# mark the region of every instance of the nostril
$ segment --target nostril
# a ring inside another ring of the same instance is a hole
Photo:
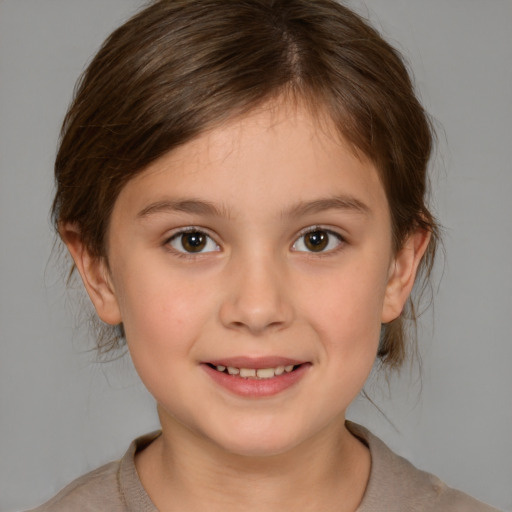
[[[249,320],[246,322],[238,321],[234,321],[229,324],[229,327],[236,330],[246,330],[251,333],[256,335],[269,332],[276,331],[283,327],[287,323],[283,321],[266,322],[254,320],[250,321]]]

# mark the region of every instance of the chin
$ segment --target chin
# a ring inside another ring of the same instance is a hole
[[[292,450],[299,442],[294,442],[290,439],[284,439],[280,437],[276,438],[275,433],[267,435],[261,432],[253,436],[237,437],[235,440],[233,437],[218,445],[225,451],[233,455],[245,457],[258,458],[263,458],[281,455]]]
[[[228,426],[223,425],[215,432],[210,431],[210,439],[222,450],[233,455],[249,457],[270,457],[280,455],[292,450],[310,437],[308,432],[296,431],[297,421],[287,425],[274,419],[270,421],[266,419],[258,421],[252,421],[246,422],[240,421]]]

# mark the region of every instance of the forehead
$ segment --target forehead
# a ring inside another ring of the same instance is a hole
[[[326,116],[312,115],[309,109],[296,105],[272,103],[264,106],[248,114],[230,121],[205,133],[163,156],[127,184],[121,193],[118,202],[127,199],[140,206],[160,200],[197,197],[213,202],[239,214],[245,211],[260,212],[264,207],[274,211],[292,208],[296,203],[337,196],[352,197],[377,215],[387,215],[387,200],[375,166],[342,138],[333,123]]]

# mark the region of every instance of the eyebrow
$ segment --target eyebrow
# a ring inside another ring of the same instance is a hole
[[[226,208],[217,206],[213,203],[208,201],[195,199],[185,199],[181,200],[164,200],[153,203],[144,208],[137,214],[137,218],[146,218],[152,215],[160,213],[168,213],[181,212],[200,215],[204,215],[229,218],[231,216]],[[301,202],[288,209],[281,212],[281,217],[294,217],[308,215],[321,212],[332,209],[348,211],[367,215],[371,214],[371,209],[364,203],[356,198],[349,196],[337,196],[333,197]]]
[[[224,208],[220,208],[214,204],[208,201],[192,199],[185,199],[181,200],[164,200],[153,203],[144,208],[137,214],[137,218],[146,218],[154,214],[161,213],[166,213],[181,212],[201,215],[224,216],[229,217],[228,211]]]
[[[368,215],[372,214],[370,207],[355,197],[349,196],[333,196],[335,197],[324,198],[316,200],[300,202],[288,210],[282,212],[282,216],[287,217],[303,216],[317,213],[332,209],[341,210]]]

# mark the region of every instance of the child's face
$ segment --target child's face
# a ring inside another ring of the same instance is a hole
[[[345,144],[322,128],[304,110],[282,107],[275,110],[262,110],[209,132],[161,158],[124,187],[115,205],[108,234],[110,278],[94,299],[99,315],[109,322],[122,321],[133,361],[145,385],[158,401],[163,428],[179,431],[184,425],[207,441],[235,453],[262,455],[283,452],[342,426],[346,409],[361,389],[376,357],[381,323],[397,316],[409,291],[399,286],[403,280],[392,249],[390,218],[386,196],[374,166],[367,160],[359,160]],[[214,366],[268,369],[298,364],[294,371],[266,379],[248,379],[219,372]]]

